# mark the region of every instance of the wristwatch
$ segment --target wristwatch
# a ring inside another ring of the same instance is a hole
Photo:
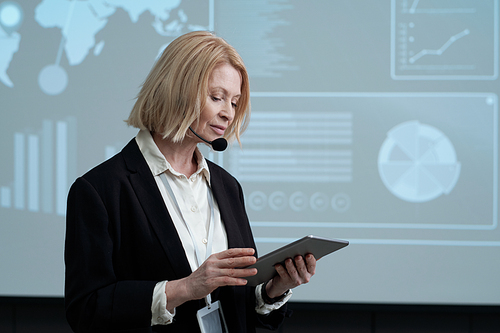
[[[268,281],[262,286],[261,291],[261,295],[263,299],[266,304],[273,304],[277,302],[281,301],[287,296],[290,291],[291,290],[288,290],[283,294],[279,296],[274,298],[270,298],[267,293],[266,288]]]

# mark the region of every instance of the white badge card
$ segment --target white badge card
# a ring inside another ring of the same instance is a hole
[[[211,304],[210,307],[205,307],[201,309],[197,312],[197,317],[201,331],[203,333],[228,333],[228,331],[219,301],[218,301]]]

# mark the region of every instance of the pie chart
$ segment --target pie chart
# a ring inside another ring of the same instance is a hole
[[[394,127],[387,133],[387,137],[381,147],[378,157],[378,170],[382,181],[388,190],[397,197],[408,202],[419,203],[430,201],[439,197],[444,194],[449,194],[455,186],[460,176],[461,163],[457,161],[456,153],[452,143],[444,133],[435,127],[421,123],[415,120],[402,123]]]

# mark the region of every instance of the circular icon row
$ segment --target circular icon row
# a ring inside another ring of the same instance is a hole
[[[275,211],[282,211],[289,208],[290,209],[297,212],[303,211],[309,208],[315,211],[325,211],[330,208],[338,212],[346,212],[350,207],[350,197],[344,193],[338,193],[331,197],[326,194],[321,192],[317,192],[308,197],[304,192],[298,191],[288,195],[281,191],[272,192],[269,196],[261,191],[254,191],[249,196],[247,200],[247,204],[250,209],[257,211],[261,211],[269,207],[271,209]]]

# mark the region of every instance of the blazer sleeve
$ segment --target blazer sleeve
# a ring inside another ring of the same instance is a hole
[[[78,178],[71,188],[68,196],[67,221],[65,247],[66,281],[65,290],[66,312],[68,321],[75,332],[107,332],[124,330],[140,332],[149,332],[151,328],[151,303],[153,290],[157,281],[142,281],[138,280],[118,281],[115,275],[113,257],[115,242],[112,238],[108,214],[102,199],[94,187],[85,178]]]

